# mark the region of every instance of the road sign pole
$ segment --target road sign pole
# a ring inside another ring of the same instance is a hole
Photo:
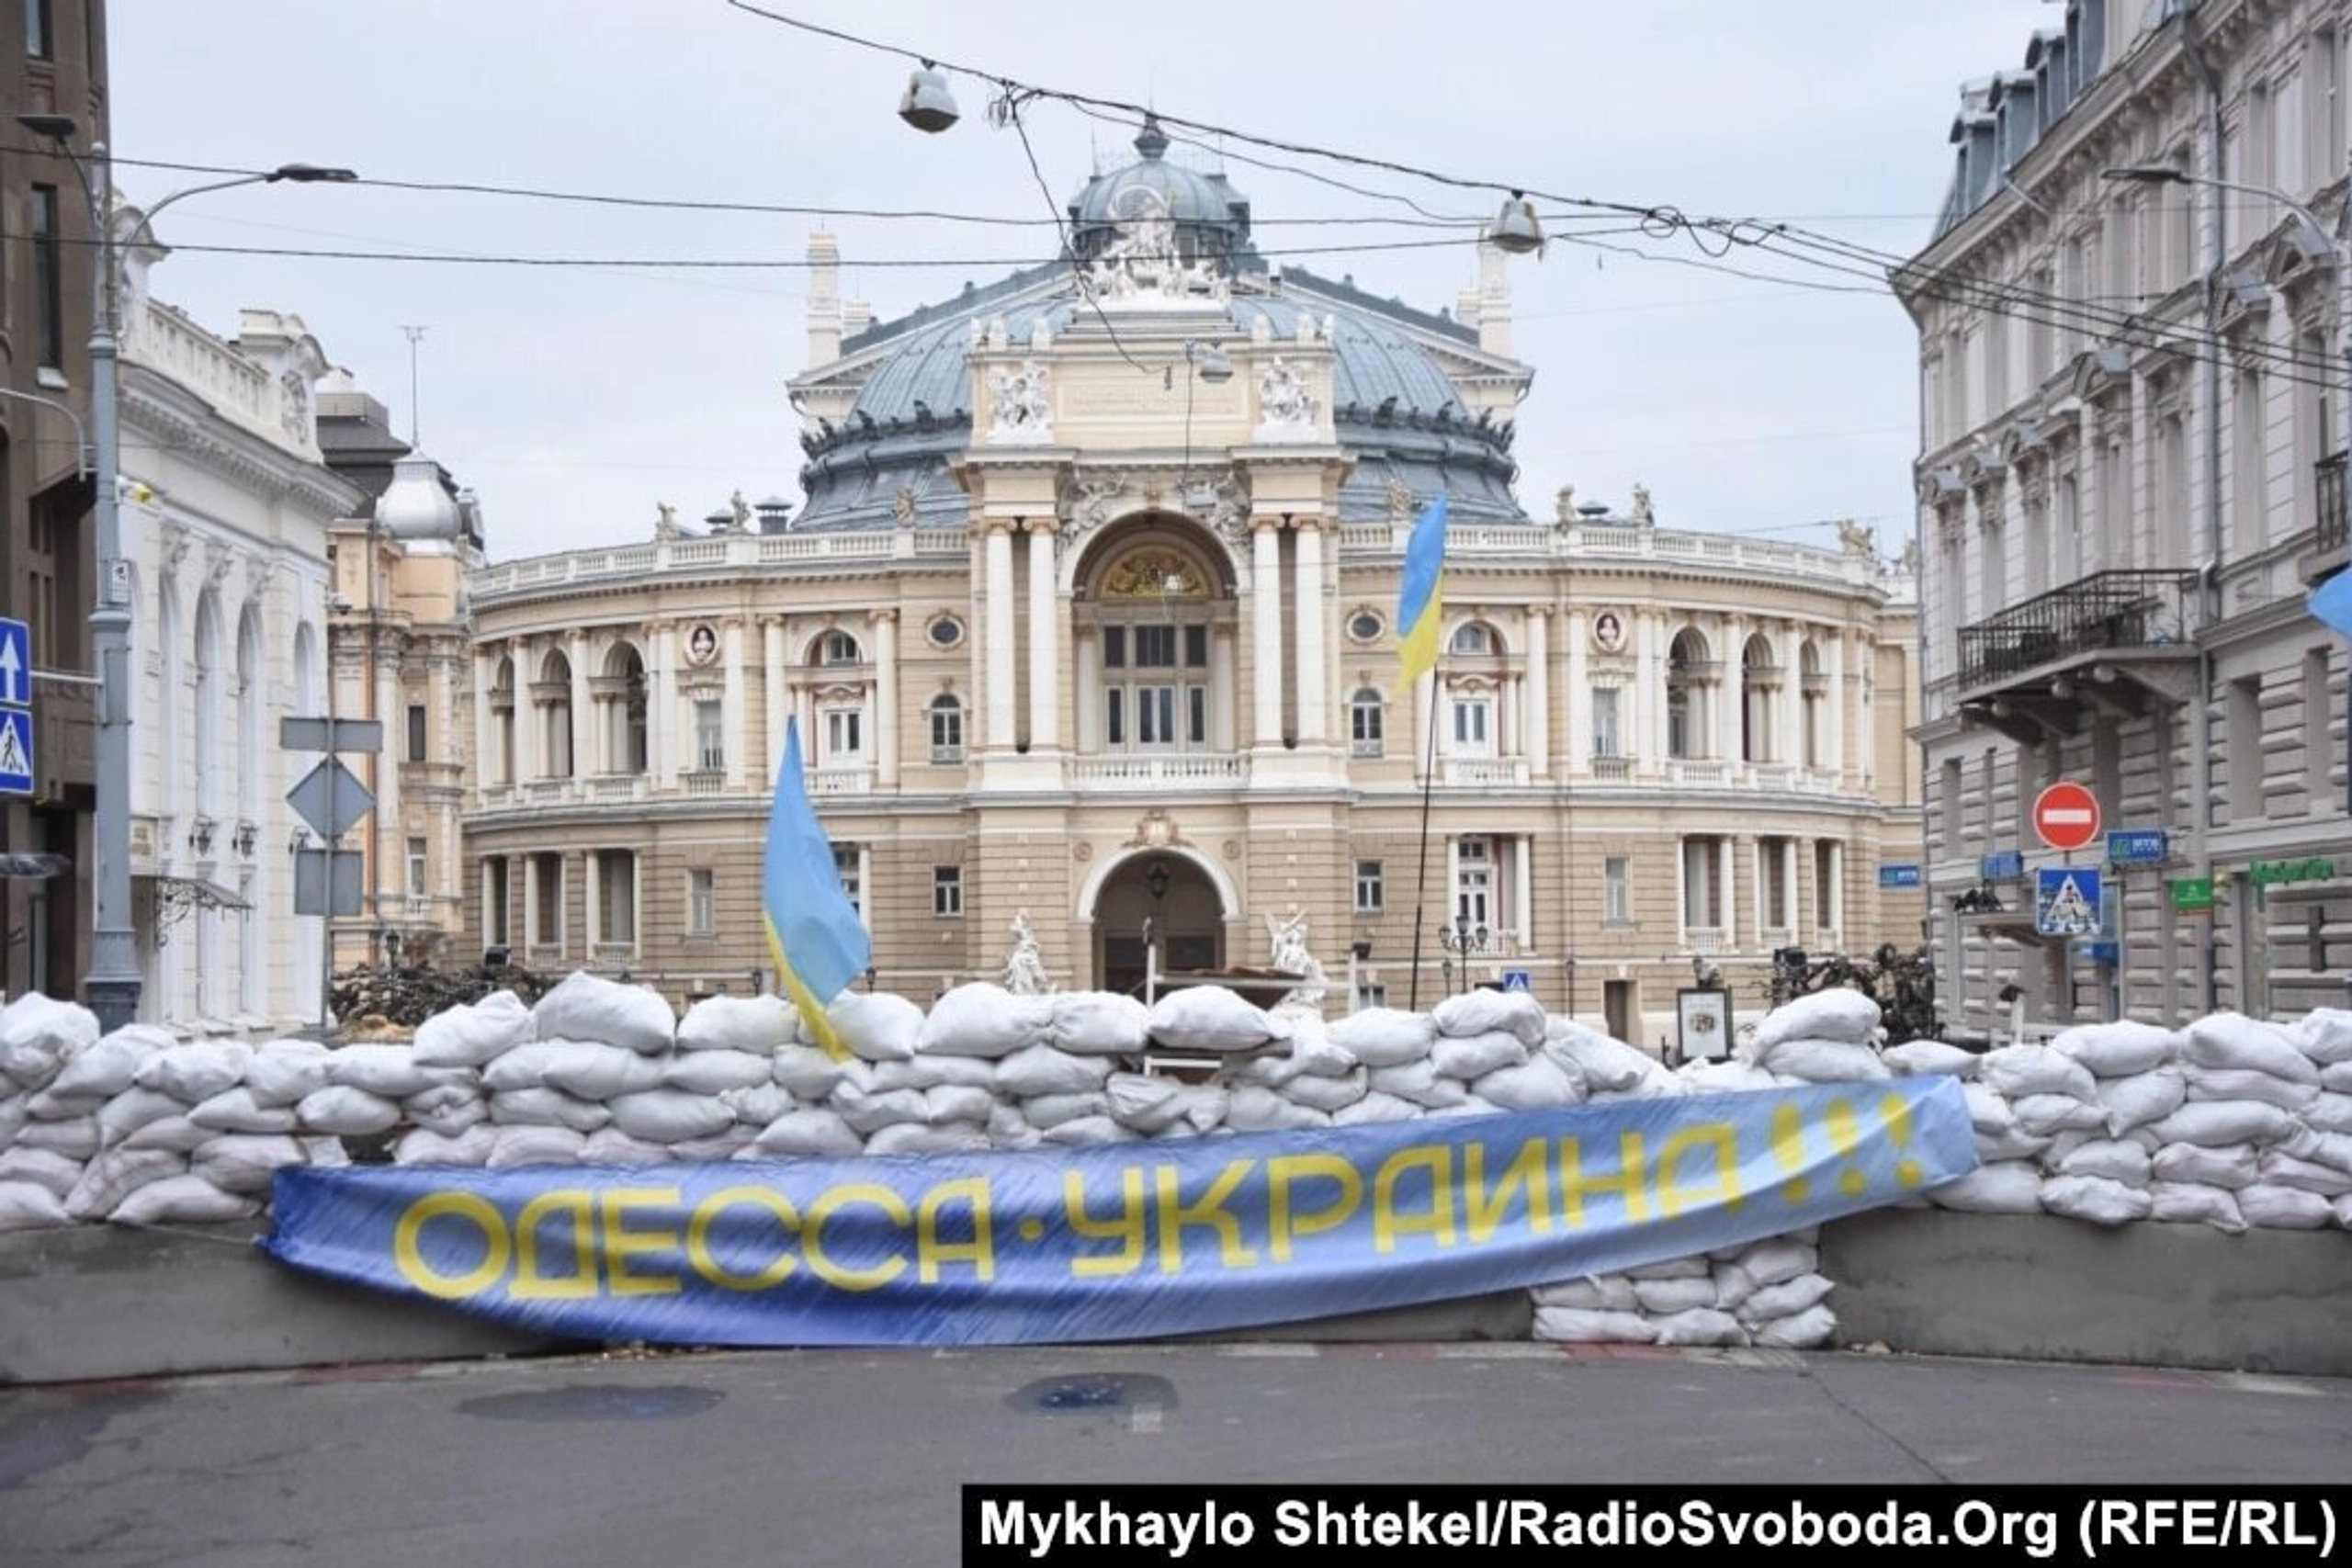
[[[322,946],[321,971],[320,1027],[322,1034],[333,1030],[332,979],[334,968],[335,857],[340,834],[325,835],[325,897],[321,919]],[[334,748],[333,688],[334,679],[331,660],[328,682],[328,712],[325,788],[327,822],[331,828],[335,821],[335,793],[338,761]]]

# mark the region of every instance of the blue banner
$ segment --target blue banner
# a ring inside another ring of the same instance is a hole
[[[1955,1079],[1932,1077],[1406,1122],[1342,1129],[1022,1152],[615,1168],[287,1168],[277,1173],[272,1254],[288,1264],[553,1336],[709,1345],[926,1345],[1086,1342],[1238,1328],[1466,1296],[1679,1258],[1763,1238],[1875,1206],[1965,1174],[1977,1164],[1963,1094]]]

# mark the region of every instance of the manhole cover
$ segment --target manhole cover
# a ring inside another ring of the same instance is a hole
[[[1015,1410],[1044,1416],[1081,1416],[1141,1409],[1168,1410],[1177,1405],[1177,1395],[1169,1380],[1151,1374],[1087,1373],[1044,1379],[1026,1384],[1007,1395],[1005,1403]]]
[[[557,1422],[663,1420],[692,1416],[716,1405],[726,1396],[718,1391],[682,1386],[667,1386],[634,1389],[577,1386],[483,1396],[463,1402],[457,1407],[461,1414],[484,1419]]]

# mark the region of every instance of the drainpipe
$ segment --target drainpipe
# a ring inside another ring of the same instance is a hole
[[[2218,313],[2224,282],[2226,204],[2218,192],[2211,203],[2207,245],[2205,390],[2206,431],[2207,535],[2205,558],[2199,570],[2199,604],[2196,693],[2192,716],[2194,739],[2199,760],[2193,858],[2202,879],[2214,876],[2211,845],[2214,791],[2212,700],[2214,671],[2212,637],[2222,615],[2221,570],[2224,548],[2221,490],[2221,345],[2218,333]],[[2229,178],[2222,165],[2222,82],[2204,51],[2194,6],[2180,14],[2183,52],[2198,76],[2202,96],[2207,162],[2212,178]],[[2202,1012],[2219,1010],[2217,941],[2218,912],[2207,913],[2201,942]]]

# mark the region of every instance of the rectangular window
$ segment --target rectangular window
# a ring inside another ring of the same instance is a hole
[[[1793,926],[1792,892],[1787,874],[1789,861],[1787,839],[1761,838],[1757,842],[1758,886],[1764,926],[1787,931]]]
[[[2306,652],[2302,662],[2303,736],[2306,784],[2306,811],[2318,812],[2331,807],[2330,773],[2335,749],[2331,743],[2328,681],[2329,655],[2325,649],[2313,649]]]
[[[1988,513],[1978,533],[1979,571],[1979,596],[1977,615],[1981,618],[1994,615],[2005,606],[2006,572],[2005,566],[2006,532],[1997,514]]]
[[[1359,859],[1355,862],[1353,910],[1359,914],[1379,914],[1385,909],[1385,891],[1383,863],[1380,860]]]
[[[1493,754],[1490,730],[1491,703],[1482,699],[1458,699],[1453,702],[1453,749],[1458,755],[1487,756]]]
[[[2262,816],[2264,800],[2263,781],[2264,768],[2260,677],[2241,678],[2231,682],[2228,691],[2227,732],[2229,750],[2228,805],[2232,823],[2245,823]]]
[[[686,909],[686,934],[692,936],[711,936],[716,932],[715,886],[715,871],[709,868],[691,868],[687,874]]]
[[[629,850],[605,850],[597,852],[598,940],[605,944],[634,944],[636,941],[636,890],[637,856]]]
[[[562,859],[560,853],[540,853],[530,856],[535,892],[532,927],[527,934],[530,945],[539,948],[560,948],[563,887]]]
[[[1455,911],[1458,925],[1464,920],[1473,934],[1490,930],[1494,921],[1496,862],[1493,840],[1483,837],[1459,840],[1456,857],[1457,872]]]
[[[1190,625],[1183,627],[1184,664],[1187,669],[1205,669],[1208,665],[1209,628],[1204,625]]]
[[[1106,669],[1121,669],[1126,667],[1126,628],[1119,626],[1105,626],[1102,632],[1104,665]]]
[[[1206,743],[1206,689],[1196,685],[1186,688],[1187,728],[1187,743],[1194,747],[1204,747]]]
[[[1963,833],[1962,812],[1962,763],[1953,758],[1943,762],[1940,780],[1939,822],[1943,854],[1949,857],[1961,853]]]
[[[865,918],[861,866],[863,858],[858,845],[835,845],[834,851],[835,867],[847,900],[858,913],[862,921]]]
[[[1718,855],[1722,852],[1719,840],[1709,838],[1690,838],[1683,841],[1683,902],[1685,929],[1691,931],[1718,931],[1722,926],[1719,895]]]
[[[723,704],[715,700],[697,700],[695,705],[695,755],[700,772],[710,773],[723,770],[726,762],[723,721]]]
[[[486,946],[502,947],[510,945],[510,911],[509,863],[504,857],[487,857],[481,862],[485,910],[484,939]]]
[[[1137,743],[1145,747],[1172,747],[1175,743],[1175,687],[1162,685],[1138,687],[1135,689]]]
[[[2305,97],[2307,115],[2312,124],[2308,141],[2311,166],[2305,170],[2304,186],[2325,186],[2346,172],[2346,152],[2342,98],[2343,59],[2336,30],[2322,28],[2312,34],[2306,45]]]
[[[60,245],[62,241],[58,189],[55,186],[35,185],[32,188],[30,222],[34,268],[35,306],[38,315],[36,345],[40,367],[61,368],[65,362]]]
[[[429,894],[428,845],[426,839],[413,837],[406,840],[406,855],[407,890],[413,897]]]
[[[2263,416],[2263,380],[2257,370],[2243,370],[2235,378],[2231,450],[2233,482],[2233,487],[2234,549],[2242,553],[2260,548],[2267,530],[2262,420]]]
[[[1620,694],[1617,687],[1596,687],[1591,694],[1592,738],[1591,755],[1597,758],[1616,758],[1622,756],[1619,723]]]
[[[1351,706],[1351,753],[1357,757],[1379,758],[1384,751],[1385,716],[1378,694],[1368,689],[1358,693]]]
[[[1815,840],[1813,845],[1812,865],[1813,874],[1813,906],[1817,932],[1826,933],[1837,930],[1840,913],[1836,882],[1837,847],[1832,840]]]
[[[826,755],[829,761],[855,761],[863,757],[862,728],[863,712],[859,709],[833,709],[826,711]]]
[[[1105,692],[1105,721],[1107,743],[1114,747],[1123,747],[1125,743],[1124,691],[1114,688]]]
[[[26,53],[34,59],[51,60],[55,57],[51,0],[24,0]]]
[[[1136,668],[1160,669],[1175,667],[1177,661],[1177,628],[1172,626],[1137,626],[1131,628],[1134,640],[1134,663]]]
[[[1355,994],[1355,1007],[1357,1010],[1385,1007],[1388,1003],[1385,985],[1365,982],[1358,985]]]
[[[951,701],[935,703],[931,711],[931,743],[932,760],[935,762],[956,762],[963,760],[963,716],[961,707]]]
[[[406,707],[406,761],[419,764],[427,761],[427,722],[425,705],[413,703]]]
[[[1607,856],[1604,860],[1604,923],[1615,926],[1632,925],[1630,875],[1630,856]]]
[[[933,897],[934,916],[944,918],[961,917],[963,911],[963,889],[960,866],[942,866],[933,868]]]
[[[2258,188],[2275,186],[2277,174],[2275,110],[2271,88],[2267,83],[2255,83],[2246,89],[2242,144],[2245,174],[2239,178],[2242,185]],[[2244,232],[2259,233],[2272,227],[2278,218],[2267,198],[2233,192],[2246,203]]]

